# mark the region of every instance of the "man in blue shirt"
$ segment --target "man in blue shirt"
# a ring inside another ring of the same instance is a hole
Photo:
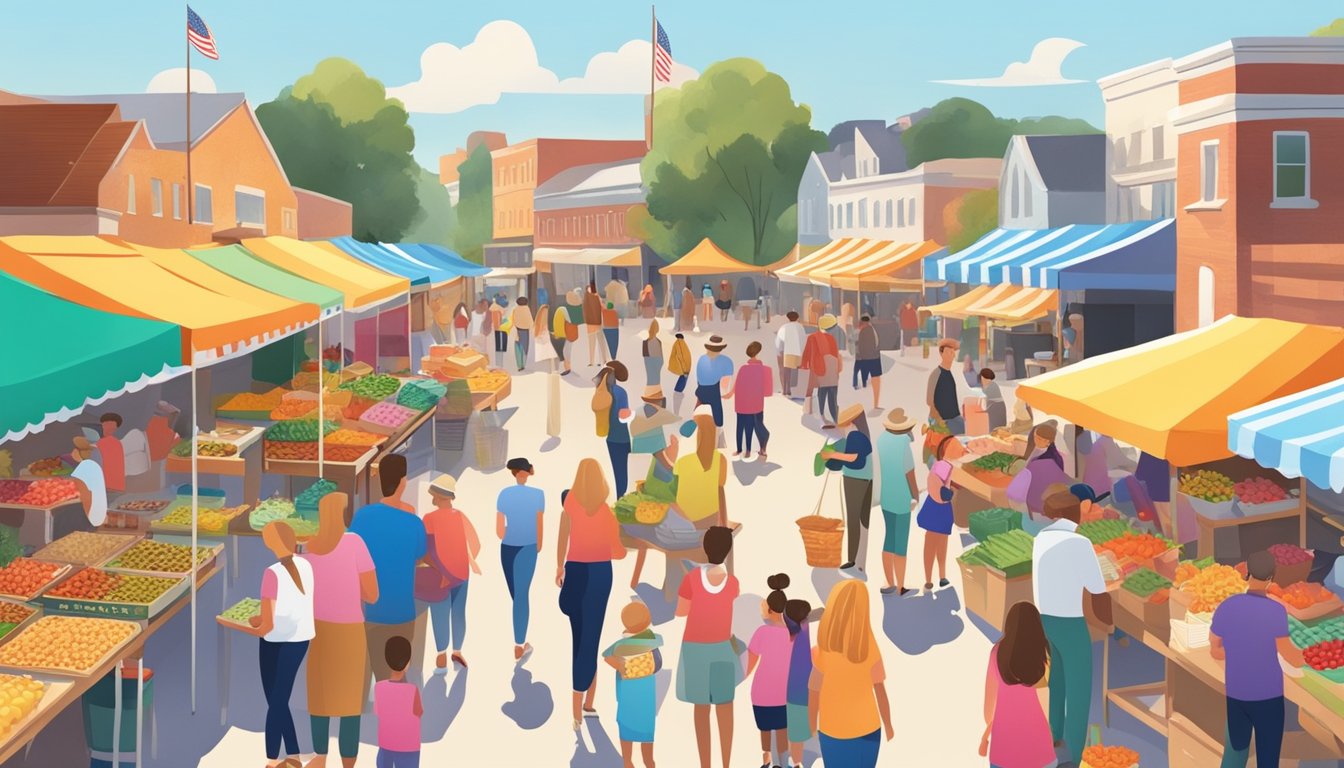
[[[718,335],[712,335],[705,344],[706,354],[698,360],[695,368],[696,386],[695,393],[698,405],[703,404],[710,406],[716,427],[723,427],[722,380],[733,377],[734,369],[732,361],[721,354],[726,347],[726,342]]]
[[[381,502],[365,506],[356,512],[349,530],[363,540],[373,561],[379,589],[377,602],[365,605],[365,624],[368,650],[375,678],[380,681],[388,679],[392,672],[383,653],[387,640],[394,636],[404,637],[412,641],[412,659],[407,678],[419,681],[425,641],[425,613],[417,611],[414,595],[414,576],[417,565],[426,553],[427,536],[424,524],[411,505],[401,500],[407,488],[405,456],[390,453],[379,461],[377,471],[383,495]]]
[[[506,466],[515,479],[515,484],[501,491],[497,500],[497,534],[501,541],[501,557],[505,579],[512,602],[512,620],[515,645],[515,660],[520,660],[533,649],[526,639],[530,613],[530,588],[542,542],[544,494],[540,489],[530,487],[526,484],[535,471],[533,466],[526,458],[514,458],[509,460]]]

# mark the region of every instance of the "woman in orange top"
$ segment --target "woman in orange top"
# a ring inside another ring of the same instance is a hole
[[[832,589],[819,626],[816,647],[813,652],[814,667],[810,682],[809,713],[812,730],[818,733],[822,757],[825,764],[858,768],[876,767],[882,733],[889,742],[894,735],[885,685],[885,672],[876,638],[871,626],[868,589],[862,581],[842,581]]]
[[[625,557],[625,549],[620,540],[618,523],[609,505],[610,488],[596,459],[586,458],[579,463],[573,485],[564,495],[558,536],[556,582],[560,588],[559,603],[561,610],[570,619],[572,639],[572,710],[574,730],[579,730],[583,716],[597,716],[594,705],[599,648],[605,613],[612,586],[612,560]]]

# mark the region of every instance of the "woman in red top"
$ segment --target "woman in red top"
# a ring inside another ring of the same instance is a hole
[[[731,528],[716,526],[706,530],[703,545],[708,564],[687,574],[679,587],[676,615],[686,617],[677,681],[677,698],[694,706],[694,723],[701,768],[709,768],[711,759],[710,709],[714,708],[719,730],[722,765],[726,768],[730,763],[733,728],[733,702],[735,687],[743,675],[732,633],[733,603],[740,593],[738,581],[723,565],[731,551],[733,540]]]
[[[572,709],[574,730],[579,730],[583,716],[597,716],[594,705],[599,648],[605,613],[612,586],[612,560],[623,558],[626,551],[620,540],[618,523],[609,505],[610,488],[596,459],[586,458],[579,463],[573,484],[564,496],[558,537],[556,583],[560,588],[559,603],[561,610],[570,619],[572,639]]]
[[[448,663],[448,647],[451,638],[453,663],[465,669],[468,665],[462,653],[466,630],[466,605],[470,575],[481,573],[477,560],[481,543],[474,527],[463,511],[455,507],[456,481],[451,475],[442,475],[429,484],[429,494],[436,508],[423,517],[427,538],[425,564],[417,568],[415,590],[418,610],[429,610],[437,652],[435,675],[446,675]]]

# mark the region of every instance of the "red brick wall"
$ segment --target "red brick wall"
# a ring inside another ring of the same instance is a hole
[[[303,239],[325,239],[351,235],[353,210],[350,203],[332,198],[306,190],[295,188],[298,210],[298,238]]]
[[[537,247],[579,247],[613,245],[636,245],[640,242],[625,228],[626,214],[634,205],[617,205],[549,210],[536,213],[536,233],[533,241]]]

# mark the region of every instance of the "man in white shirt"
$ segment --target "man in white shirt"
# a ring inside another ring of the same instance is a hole
[[[779,366],[782,391],[786,397],[792,397],[792,389],[796,383],[806,338],[806,330],[800,322],[798,313],[790,310],[787,314],[787,322],[783,324],[777,333],[775,343]]]
[[[1067,745],[1068,759],[1079,764],[1085,743],[1093,692],[1092,644],[1084,611],[1085,595],[1098,622],[1109,626],[1111,622],[1111,602],[1091,541],[1077,533],[1081,512],[1081,501],[1066,486],[1056,485],[1047,490],[1042,506],[1044,515],[1054,521],[1038,533],[1033,545],[1033,594],[1050,645],[1051,671],[1049,682],[1049,719],[1056,746]]]

